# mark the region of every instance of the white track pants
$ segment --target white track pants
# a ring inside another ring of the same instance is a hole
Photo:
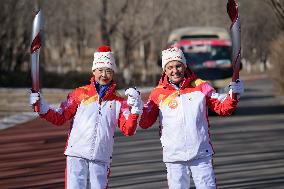
[[[191,174],[194,181],[196,189],[216,189],[216,183],[215,176],[212,164],[212,158],[210,157],[205,157],[205,158],[188,161],[182,162],[178,162],[166,163],[167,171],[167,177],[168,181],[169,189],[189,189],[190,187],[190,176]]]
[[[65,180],[66,184],[65,188],[68,189],[86,189],[88,180],[88,176],[89,177],[90,183],[90,189],[106,189],[108,181],[109,165],[108,163],[93,161],[81,158],[67,156],[66,165],[66,176]]]

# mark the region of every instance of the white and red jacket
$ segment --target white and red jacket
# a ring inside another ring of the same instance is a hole
[[[55,125],[63,125],[66,121],[71,120],[71,129],[66,146],[65,155],[85,158],[91,160],[96,160],[109,163],[111,160],[113,150],[114,134],[117,124],[124,135],[129,136],[134,134],[137,126],[138,114],[131,114],[125,99],[116,94],[116,85],[113,81],[103,98],[99,102],[99,97],[94,84],[94,78],[91,79],[91,84],[76,89],[68,95],[67,100],[61,104],[60,108],[56,110],[49,109],[47,113],[40,116]]]
[[[185,161],[213,155],[213,150],[210,139],[208,115],[208,107],[220,115],[225,116],[232,114],[236,107],[238,101],[227,95],[225,99],[220,100],[220,95],[206,82],[195,77],[186,77],[181,84],[180,88],[175,87],[174,85],[169,83],[167,78],[164,74],[159,84],[150,94],[147,104],[144,106],[139,125],[145,129],[152,126],[159,116],[160,122],[161,141],[163,149],[163,161],[168,162]]]

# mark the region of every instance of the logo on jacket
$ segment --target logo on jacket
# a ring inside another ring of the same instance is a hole
[[[172,109],[173,109],[177,108],[178,104],[178,102],[174,99],[172,99],[168,104],[168,106]]]

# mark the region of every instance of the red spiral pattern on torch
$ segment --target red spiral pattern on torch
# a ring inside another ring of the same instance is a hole
[[[227,7],[227,12],[230,18],[233,23],[237,20],[238,16],[238,7],[235,1],[236,0],[228,0]]]
[[[30,52],[33,53],[41,47],[41,42],[40,33],[37,34],[37,35],[33,40],[31,44],[31,47]]]

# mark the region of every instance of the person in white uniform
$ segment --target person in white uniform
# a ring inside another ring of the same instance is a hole
[[[142,114],[139,123],[140,127],[146,129],[152,126],[159,117],[160,125],[160,138],[163,150],[163,161],[165,162],[167,170],[167,176],[169,189],[190,189],[190,175],[192,176],[197,189],[215,189],[216,185],[215,176],[212,163],[212,157],[214,153],[210,138],[208,111],[209,108],[221,116],[227,116],[231,115],[237,106],[238,101],[238,97],[244,90],[242,81],[229,83],[230,89],[225,97],[218,94],[215,90],[209,83],[198,78],[187,66],[183,52],[178,47],[172,47],[162,51],[162,64],[163,72],[159,84],[152,91],[147,102],[144,106]],[[139,95],[137,98],[132,97],[132,101],[141,102]],[[132,90],[132,96],[139,93]]]
[[[70,189],[85,189],[87,186],[88,177],[90,181],[89,185],[91,189],[103,189],[107,188],[108,182],[108,176],[112,157],[114,138],[114,133],[117,125],[123,134],[127,136],[133,135],[136,130],[138,117],[141,111],[141,105],[135,104],[129,106],[126,99],[118,95],[113,77],[116,67],[114,56],[111,50],[108,46],[101,46],[94,54],[93,66],[92,67],[93,76],[89,85],[80,87],[69,93],[66,101],[62,102],[58,109],[51,108],[45,101],[41,93],[31,93],[30,98],[30,104],[34,106],[35,102],[40,104],[40,109],[39,113],[40,117],[56,125],[61,125],[70,120],[71,125],[68,139],[64,153],[67,159],[66,161],[65,188]]]

